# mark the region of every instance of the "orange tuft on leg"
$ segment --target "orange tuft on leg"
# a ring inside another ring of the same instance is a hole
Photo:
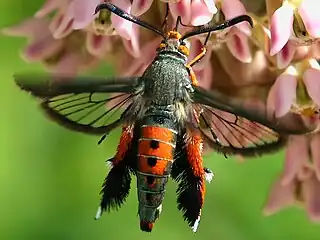
[[[205,171],[204,171],[202,155],[203,141],[200,135],[196,132],[190,132],[190,136],[187,140],[186,146],[187,158],[190,165],[195,176],[199,177],[201,180],[200,193],[201,191],[202,206],[203,204],[205,192]]]
[[[195,176],[200,177],[204,176],[205,173],[203,167],[202,153],[203,141],[200,135],[196,134],[193,132],[191,136],[187,141],[186,149],[189,163],[191,166]]]
[[[114,165],[123,160],[130,146],[132,138],[133,138],[133,130],[132,126],[124,126],[122,130],[122,132],[115,156],[113,162]]]

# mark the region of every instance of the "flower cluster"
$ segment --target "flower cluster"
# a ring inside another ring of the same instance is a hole
[[[270,114],[280,118],[290,111],[300,114],[305,125],[318,124],[319,118],[318,109],[320,105],[320,68],[317,61],[320,51],[320,15],[317,10],[320,6],[319,0],[161,0],[109,0],[114,4],[127,12],[139,17],[161,29],[165,10],[165,1],[169,6],[169,22],[173,22],[179,15],[185,25],[201,25],[214,21],[218,23],[243,14],[248,14],[255,20],[253,29],[246,22],[212,34],[207,47],[210,51],[194,68],[200,84],[207,89],[214,88],[241,98],[256,99],[265,102]],[[2,29],[6,35],[27,37],[30,41],[21,54],[26,61],[41,61],[49,71],[74,75],[81,71],[92,68],[101,61],[107,61],[114,64],[116,71],[123,76],[140,75],[152,60],[160,40],[152,33],[107,11],[94,14],[95,8],[103,0],[46,0],[44,4],[32,17],[17,25]],[[272,213],[289,204],[303,202],[311,219],[320,221],[320,148],[320,135],[316,132],[307,136],[290,136],[287,149],[284,172],[273,188],[265,212]],[[191,58],[198,54],[203,46],[203,35],[190,40]]]

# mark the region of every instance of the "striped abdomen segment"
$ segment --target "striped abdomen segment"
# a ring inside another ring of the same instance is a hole
[[[145,125],[141,127],[141,136],[139,140],[138,151],[138,169],[140,172],[147,173],[153,175],[167,175],[171,168],[172,163],[176,144],[176,132],[173,130],[159,126],[151,126]]]
[[[165,186],[168,180],[172,165],[175,151],[177,133],[175,130],[169,129],[164,126],[144,125],[141,128],[141,133],[138,145],[138,169],[137,176],[139,207],[139,212],[141,229],[145,231],[151,231],[153,224],[158,217],[161,211],[161,204],[163,200],[165,191]]]

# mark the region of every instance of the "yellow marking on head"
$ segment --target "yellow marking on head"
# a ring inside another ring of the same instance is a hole
[[[189,56],[190,52],[187,46],[181,45],[180,44],[178,51],[179,49],[179,52],[185,55],[185,56]]]
[[[160,43],[159,47],[157,48],[159,49],[163,49],[167,46],[166,45],[165,43]]]
[[[182,36],[179,32],[175,31],[169,31],[167,35],[169,39],[170,38],[177,39],[178,40],[182,38]]]

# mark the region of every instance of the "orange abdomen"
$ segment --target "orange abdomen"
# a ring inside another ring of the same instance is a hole
[[[138,149],[138,169],[140,172],[157,175],[165,175],[169,171],[173,161],[176,143],[176,132],[167,128],[158,126],[150,126],[146,125],[141,127],[141,135],[139,140]]]

